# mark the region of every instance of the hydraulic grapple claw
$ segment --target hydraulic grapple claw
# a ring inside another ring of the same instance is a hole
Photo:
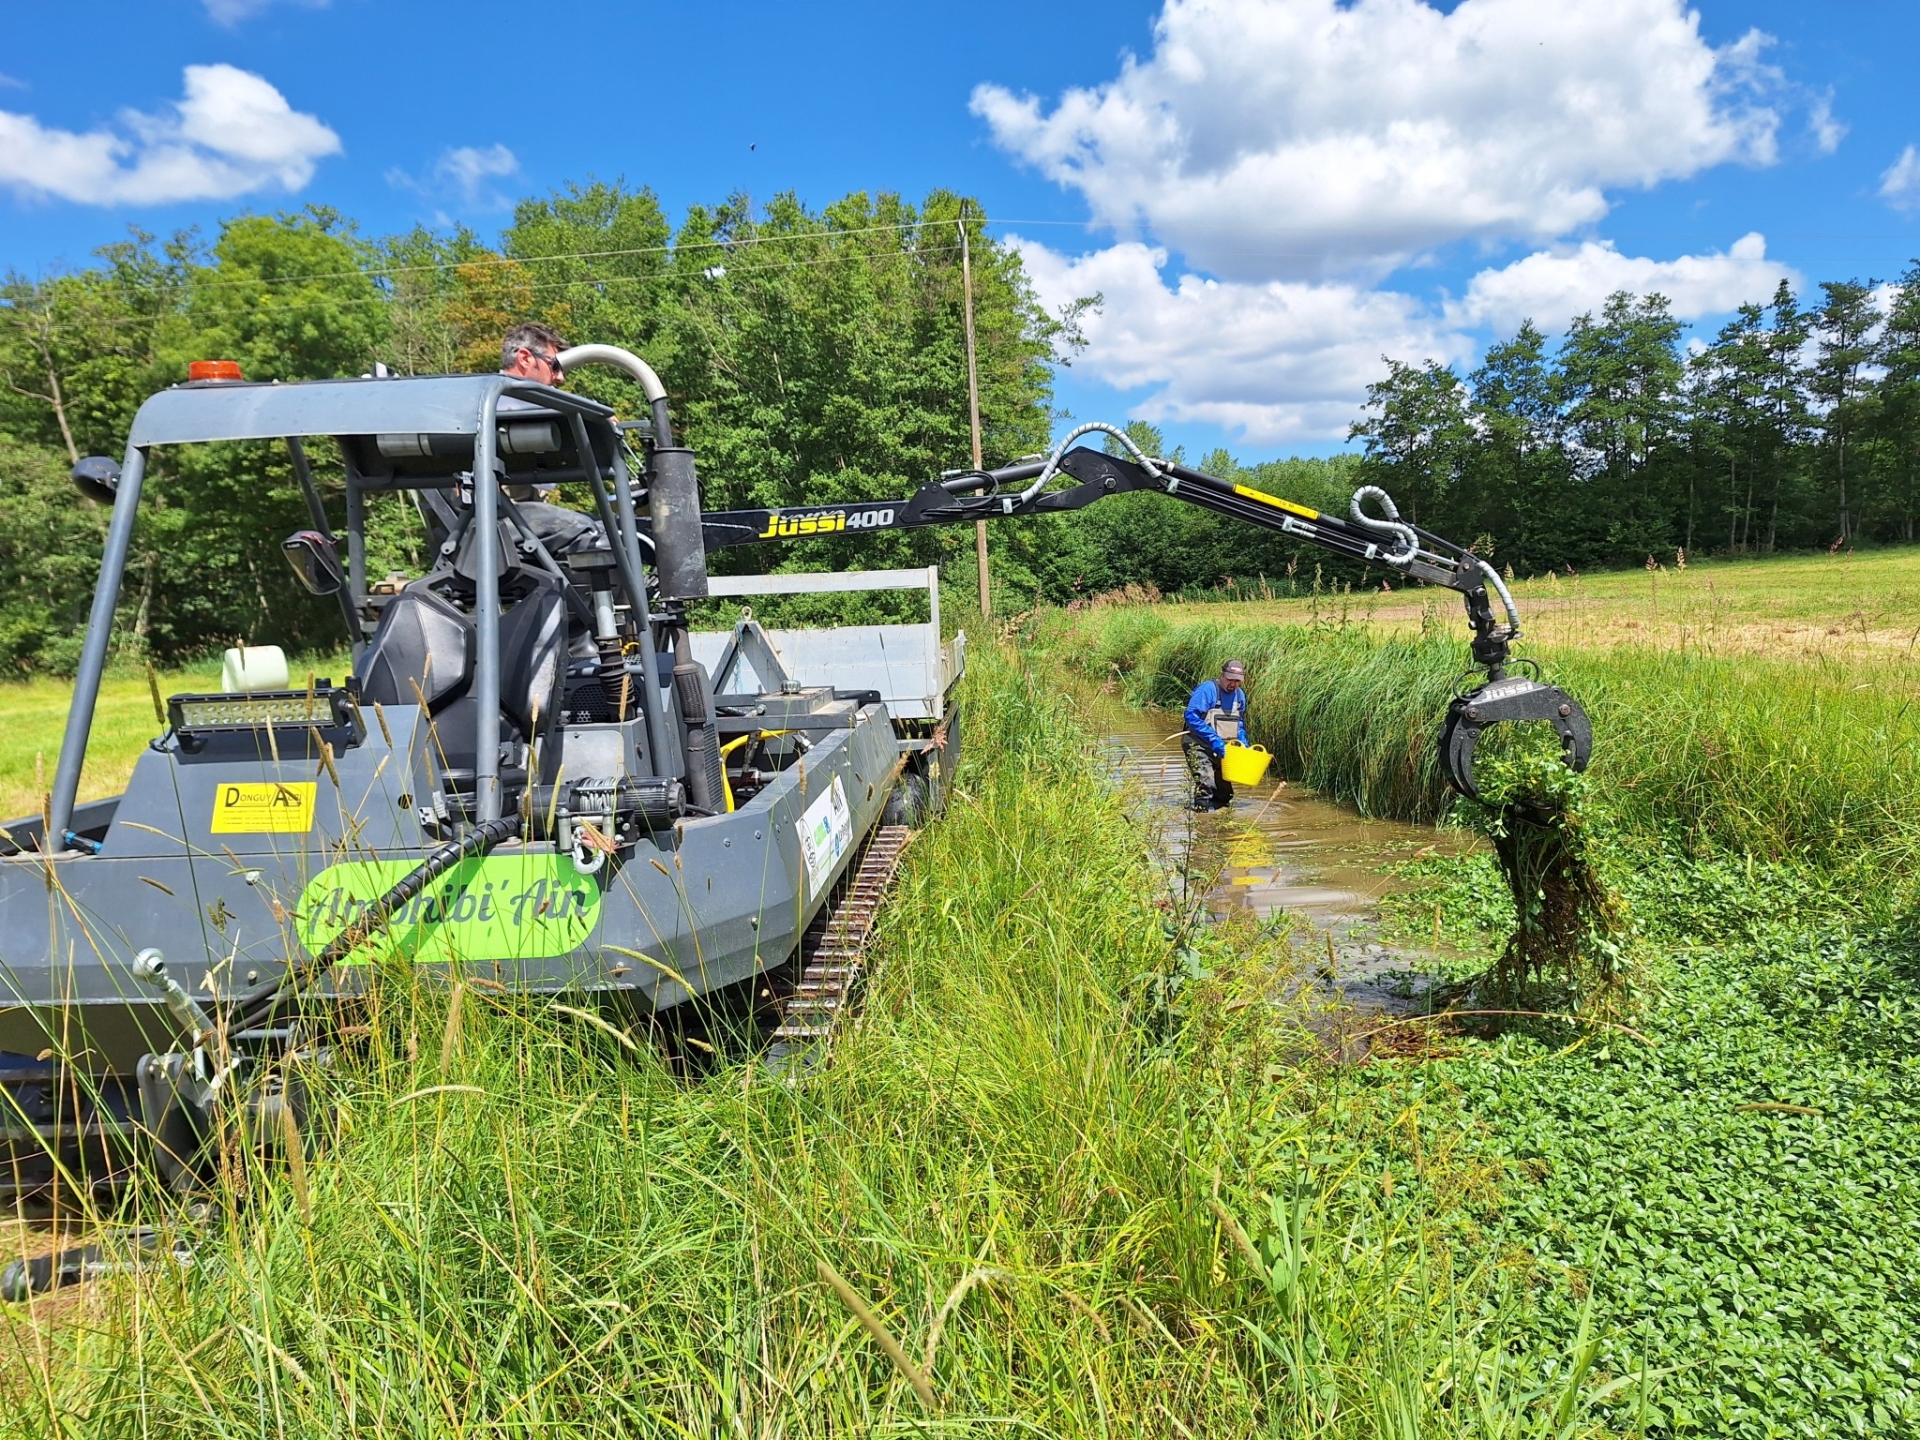
[[[1439,756],[1442,769],[1453,790],[1469,798],[1480,799],[1473,772],[1474,754],[1482,734],[1490,725],[1511,721],[1541,721],[1551,724],[1559,735],[1566,764],[1576,773],[1584,771],[1590,758],[1592,741],[1591,725],[1581,705],[1560,688],[1522,676],[1506,676],[1453,699],[1439,735]]]

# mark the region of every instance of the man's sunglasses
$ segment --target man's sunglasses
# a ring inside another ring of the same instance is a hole
[[[556,378],[564,378],[564,369],[558,357],[553,355],[523,347],[526,353],[548,366]]]

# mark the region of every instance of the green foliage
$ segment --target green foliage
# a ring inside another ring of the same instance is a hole
[[[25,464],[23,446],[120,456],[133,414],[148,394],[183,377],[186,364],[197,357],[235,359],[251,379],[300,379],[365,372],[386,336],[386,304],[367,270],[374,252],[328,211],[272,218],[255,216],[230,221],[205,254],[184,237],[158,250],[146,236],[105,249],[100,268],[36,283],[11,280],[0,320],[0,357],[13,399],[0,413],[0,437],[12,437],[0,461],[5,505],[23,519],[46,518],[0,548],[0,585],[12,597],[0,646],[15,667],[59,671],[74,663],[105,524],[92,504],[53,484],[46,466]],[[338,622],[291,584],[275,554],[281,536],[307,523],[286,456],[260,445],[159,452],[152,463],[122,597],[121,649],[171,659],[241,640],[270,639],[297,649],[338,637]]]
[[[1715,338],[1683,362],[1678,345],[1683,331],[1663,296],[1617,293],[1594,315],[1577,316],[1555,354],[1531,322],[1491,349],[1465,383],[1448,367],[1391,362],[1350,434],[1366,443],[1365,478],[1389,489],[1417,522],[1524,572],[1644,561],[1647,556],[1724,549],[1732,554],[1915,538],[1916,485],[1913,293],[1920,271],[1908,272],[1884,321],[1874,307],[1870,283],[1825,282],[1820,306],[1805,310],[1784,281],[1768,305],[1746,304]]]
[[[1281,772],[1370,815],[1435,821],[1448,806],[1433,754],[1434,719],[1444,712],[1460,662],[1458,645],[1439,638],[1379,638],[1351,626],[1238,626],[1170,623],[1155,612],[1122,607],[1044,620],[1040,641],[1099,680],[1115,672],[1126,675],[1132,699],[1180,709],[1195,684],[1217,673],[1228,657],[1246,662],[1250,737],[1273,752]]]
[[[902,498],[967,460],[969,452],[960,232],[964,215],[971,249],[984,459],[993,465],[1046,447],[1051,378],[1046,365],[1057,326],[1034,305],[1015,254],[985,237],[977,205],[938,191],[917,209],[892,196],[852,195],[815,214],[783,195],[756,215],[741,201],[691,211],[676,240],[674,302],[661,336],[670,386],[686,396],[681,424],[700,451],[705,500],[710,509]],[[970,546],[971,536],[954,530],[813,541],[720,557],[721,563],[800,569],[926,565]]]
[[[69,478],[66,456],[42,445],[14,440],[0,432],[0,574],[6,586],[0,594],[0,671],[14,677],[40,671],[69,675],[77,663],[79,641],[98,565],[87,558],[102,543],[106,517],[97,503],[79,496]]]
[[[1167,1035],[1140,1026],[1141,981],[1178,963],[1140,838],[1117,795],[1084,785],[1091,754],[1061,740],[1082,728],[1054,686],[983,643],[964,698],[972,738],[950,812],[909,849],[862,1022],[839,1041],[830,1070],[793,1085],[748,1060],[693,1082],[670,1075],[649,1044],[537,999],[391,974],[371,988],[366,1039],[313,1079],[340,1107],[326,1145],[299,1165],[232,1166],[195,1265],[108,1282],[118,1303],[0,1359],[0,1434],[39,1436],[154,1432],[426,1435],[509,1429],[552,1435],[858,1434],[1013,1427],[1045,1434],[1380,1435],[1541,1439],[1581,1433],[1593,1342],[1533,1346],[1512,1325],[1526,1299],[1451,1233],[1451,1197],[1468,1176],[1448,1132],[1330,1081],[1299,1018],[1268,1006],[1275,952],[1239,956],[1216,936],[1196,939],[1186,1023]],[[829,1270],[875,1317],[866,1325],[825,1278]],[[875,1329],[884,1329],[916,1376],[887,1357]],[[153,1194],[145,1214],[164,1217],[175,1202]]]
[[[1520,1023],[1493,1040],[1462,1046],[1415,1081],[1424,1103],[1469,1129],[1504,1177],[1502,1205],[1476,1220],[1478,1242],[1527,1286],[1529,1329],[1539,1343],[1568,1342],[1592,1313],[1600,1343],[1597,1372],[1660,1374],[1645,1403],[1623,1400],[1611,1421],[1621,1431],[1645,1416],[1650,1434],[1749,1437],[1911,1434],[1920,1424],[1920,1386],[1913,1343],[1920,1321],[1909,1261],[1920,1241],[1920,1191],[1910,1159],[1920,1139],[1920,971],[1909,925],[1886,926],[1856,889],[1803,866],[1692,859],[1641,838],[1634,868],[1616,871],[1647,940],[1654,1000],[1629,1030],[1593,1031],[1578,1043],[1556,1022]],[[1488,856],[1431,862],[1444,887],[1421,895],[1420,924],[1438,898],[1470,928],[1502,905],[1504,887]],[[1404,1104],[1391,1066],[1370,1076]]]
[[[251,380],[362,374],[380,360],[404,374],[495,367],[502,332],[517,320],[544,319],[575,341],[604,340],[644,353],[667,380],[681,437],[697,448],[709,507],[901,498],[965,459],[969,447],[960,238],[964,222],[971,253],[984,441],[989,464],[1046,447],[1053,346],[1072,342],[1069,329],[1035,305],[1015,253],[986,235],[977,204],[937,191],[917,208],[892,195],[852,195],[816,213],[788,194],[757,211],[743,199],[693,209],[676,233],[651,192],[598,182],[520,204],[497,252],[463,232],[364,241],[332,211],[233,219],[207,249],[187,235],[161,248],[144,236],[102,252],[99,266],[43,282],[9,280],[0,314],[0,433],[27,447],[119,455],[134,410],[196,358],[234,358]],[[122,600],[127,648],[168,661],[242,639],[305,647],[336,638],[338,618],[294,588],[275,555],[280,537],[308,522],[285,456],[267,446],[224,446],[156,455]],[[717,555],[725,565],[828,569],[933,563],[966,549],[968,535],[921,532]],[[0,556],[0,586],[47,596],[0,620],[0,663],[29,668],[63,664],[47,616],[74,621],[33,563]],[[1070,526],[1023,527],[995,538],[1011,596],[1073,592],[1059,542]],[[373,564],[417,568],[415,530],[398,506],[376,507]],[[627,378],[589,369],[570,383],[634,416],[645,409]],[[99,548],[65,524],[44,531],[55,568],[95,565]]]
[[[1284,535],[1229,522],[1180,501],[1153,493],[1118,496],[1072,515],[1054,518],[1053,532],[1045,535],[1052,563],[1035,569],[1041,578],[1037,593],[1057,602],[1119,590],[1129,585],[1150,586],[1169,594],[1206,589],[1238,578],[1258,585],[1263,579],[1277,594],[1304,593],[1314,567],[1327,554]],[[1320,510],[1344,516],[1359,480],[1359,457],[1291,458],[1244,467],[1222,449],[1204,457],[1199,466],[1208,473]],[[1157,431],[1139,426],[1149,456],[1163,448]]]
[[[1581,700],[1595,727],[1592,781],[1624,826],[1699,850],[1803,857],[1834,865],[1905,859],[1920,837],[1920,725],[1901,687],[1868,684],[1846,663],[1713,657],[1657,649],[1609,652],[1569,650],[1548,657],[1551,679]],[[1452,634],[1383,635],[1330,616],[1310,626],[1169,622],[1160,614],[1119,607],[1047,619],[1041,638],[1097,679],[1123,672],[1134,699],[1172,706],[1231,655],[1247,660],[1251,736],[1274,752],[1284,773],[1368,813],[1418,821],[1439,820],[1450,806],[1433,745],[1434,730],[1466,662],[1463,645]]]
[[[227,222],[205,265],[195,266],[186,279],[190,295],[185,319],[200,355],[175,354],[179,360],[214,357],[238,360],[249,380],[298,380],[364,373],[379,352],[386,333],[386,310],[376,283],[366,270],[374,262],[375,249],[357,240],[337,215],[321,209],[279,218],[251,216]]]
[[[1920,1193],[1909,1158],[1920,1141],[1920,982],[1906,865],[1915,833],[1915,763],[1900,699],[1883,706],[1856,673],[1814,663],[1574,650],[1557,658],[1553,677],[1591,705],[1598,739],[1594,769],[1576,782],[1543,750],[1496,750],[1485,772],[1497,799],[1549,799],[1580,826],[1546,840],[1577,845],[1619,906],[1597,939],[1632,946],[1635,1011],[1579,1026],[1550,1014],[1450,1034],[1408,1064],[1381,1059],[1355,1073],[1383,1109],[1453,1128],[1488,1171],[1487,1194],[1448,1209],[1462,1243],[1497,1263],[1518,1288],[1526,1347],[1567,1354],[1590,1342],[1592,1375],[1649,1379],[1600,1403],[1605,1432],[1752,1437],[1905,1434],[1920,1429],[1920,1382],[1911,1338],[1920,1328],[1908,1260],[1920,1244]],[[1427,749],[1458,648],[1437,638],[1381,640],[1336,623],[1286,628],[1172,623],[1162,611],[1114,609],[1052,621],[1043,644],[1099,673],[1119,663],[1134,694],[1169,699],[1231,651],[1249,660],[1250,730],[1282,754],[1285,772],[1390,814],[1433,814],[1426,764],[1394,764],[1403,740]],[[1495,959],[1525,901],[1493,853],[1420,861],[1423,884],[1396,902],[1400,923],[1424,938],[1443,915],[1449,943]],[[1392,656],[1403,695],[1373,665]],[[1390,1168],[1371,1141],[1362,1165]]]
[[[119,454],[132,414],[150,392],[161,385],[162,351],[177,341],[193,249],[186,236],[157,251],[151,237],[135,232],[130,240],[103,248],[94,269],[35,283],[13,274],[0,289],[0,372],[6,377],[0,400],[0,428],[21,439],[64,450],[72,461],[87,453]]]
[[[1591,778],[1566,768],[1557,735],[1536,723],[1488,735],[1476,756],[1475,779],[1480,798],[1460,806],[1491,841],[1513,904],[1513,928],[1479,990],[1492,1003],[1521,1004],[1543,983],[1583,1010],[1612,1009],[1620,1000],[1626,979],[1624,918],[1595,855],[1596,808]]]

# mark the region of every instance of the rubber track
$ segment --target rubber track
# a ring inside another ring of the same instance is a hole
[[[810,1067],[823,1061],[842,1017],[854,1008],[865,971],[864,949],[912,831],[906,826],[881,826],[871,836],[858,867],[838,901],[824,910],[802,938],[800,978],[783,1002],[780,1024],[771,1037],[771,1058],[787,1058],[805,1050]]]

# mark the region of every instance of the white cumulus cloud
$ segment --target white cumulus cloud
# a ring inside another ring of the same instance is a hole
[[[1892,165],[1883,173],[1878,194],[1893,208],[1909,212],[1920,208],[1920,153],[1914,145],[1908,145]]]
[[[520,174],[520,161],[506,145],[497,143],[487,146],[463,146],[446,148],[422,178],[397,168],[386,173],[389,184],[461,210],[505,208],[512,202],[491,183]],[[441,213],[436,219],[444,223],[450,218]]]
[[[1623,290],[1638,294],[1659,293],[1669,298],[1674,315],[1687,320],[1734,310],[1741,303],[1769,301],[1782,279],[1799,289],[1803,279],[1794,268],[1767,258],[1765,237],[1751,232],[1733,243],[1726,252],[1683,256],[1664,261],[1621,254],[1610,241],[1589,241],[1573,247],[1537,252],[1502,268],[1483,270],[1472,278],[1464,298],[1451,312],[1458,319],[1511,331],[1527,318],[1549,333],[1562,328],[1576,315],[1597,310],[1609,294]]]
[[[1530,318],[1552,336],[1580,313],[1596,312],[1612,292],[1662,293],[1682,320],[1724,313],[1747,301],[1769,301],[1782,278],[1798,288],[1803,280],[1793,268],[1766,258],[1763,235],[1742,236],[1725,251],[1661,261],[1624,255],[1605,242],[1543,252],[1474,275],[1463,298],[1451,303],[1345,281],[1237,281],[1170,273],[1168,251],[1131,240],[1072,258],[1024,237],[1011,237],[1042,304],[1053,312],[1081,297],[1099,293],[1102,307],[1081,322],[1088,345],[1074,369],[1118,389],[1147,391],[1128,405],[1129,416],[1153,421],[1214,424],[1254,445],[1343,438],[1361,406],[1367,385],[1386,375],[1385,356],[1407,362],[1470,363],[1487,329],[1505,335]]]
[[[1119,389],[1152,388],[1129,412],[1147,420],[1214,423],[1261,445],[1344,436],[1367,384],[1384,373],[1383,353],[1402,359],[1463,360],[1472,350],[1471,342],[1413,296],[1340,282],[1226,281],[1166,274],[1167,251],[1128,241],[1074,258],[1017,236],[1011,242],[1019,251],[1040,302],[1055,311],[1077,298],[1099,293],[1103,306],[1082,322],[1089,345],[1074,368]]]
[[[294,110],[276,88],[262,77],[224,64],[186,66],[183,99],[159,112],[123,111],[116,127],[77,132],[44,126],[33,116],[0,110],[0,184],[33,198],[54,198],[91,205],[144,205],[229,198],[266,189],[298,190],[311,180],[318,160],[341,152],[339,136],[315,116]]]
[[[1729,161],[1772,162],[1782,116],[1762,100],[1778,86],[1780,72],[1758,62],[1767,39],[1756,32],[1720,51],[1707,44],[1682,0],[1463,0],[1449,12],[1413,0],[1167,0],[1148,59],[1127,58],[1113,81],[1066,91],[1053,106],[989,83],[975,88],[972,105],[1004,150],[1084,195],[1098,224],[1165,242],[1195,267],[1228,278],[1311,278],[1343,273],[1376,274],[1458,240],[1549,242],[1600,219],[1609,209],[1608,189],[1649,186]]]
[[[242,21],[271,7],[277,0],[203,0],[204,7],[209,17],[216,23],[228,28],[234,27]],[[292,2],[306,8],[318,9],[326,7],[330,0],[292,0]]]

